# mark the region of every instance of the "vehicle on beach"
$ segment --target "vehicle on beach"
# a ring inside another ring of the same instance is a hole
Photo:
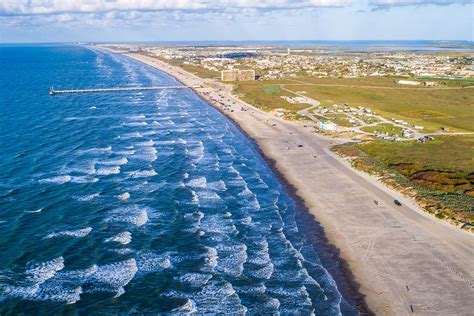
[[[401,202],[396,199],[394,200],[394,204],[398,206],[402,206]]]

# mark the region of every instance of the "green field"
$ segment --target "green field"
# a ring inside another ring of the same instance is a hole
[[[355,125],[351,123],[349,121],[350,118],[347,115],[338,113],[325,114],[324,116],[315,113],[314,116],[321,120],[329,120],[334,123],[341,126],[348,127],[352,127]]]
[[[373,133],[376,131],[380,134],[385,133],[389,136],[396,135],[400,137],[402,136],[402,128],[386,123],[382,123],[374,126],[369,126],[361,128],[361,130],[368,132]]]
[[[248,82],[235,82],[233,93],[239,95],[240,98],[250,104],[267,111],[271,111],[280,108],[287,109],[294,113],[310,106],[307,104],[292,104],[281,98],[283,96],[294,97],[295,95],[289,92],[283,90],[278,86],[282,83],[290,83],[287,81],[252,81]]]
[[[307,91],[306,95],[319,101],[323,104],[346,103],[352,106],[362,106],[371,108],[386,118],[395,118],[405,120],[412,124],[425,126],[426,131],[436,131],[443,127],[447,127],[454,131],[474,131],[474,88],[427,88],[423,87],[409,88],[403,88],[393,83],[393,79],[385,78],[339,79],[313,79],[301,78],[305,81],[313,83],[315,85],[296,85],[286,84],[285,88],[293,91],[298,90]],[[328,86],[317,84],[329,84],[340,81],[340,85]]]
[[[385,171],[403,187],[414,187],[421,197],[428,199],[442,211],[441,216],[453,218],[461,221],[474,223],[474,134],[465,136],[437,136],[434,141],[422,144],[415,141],[403,142],[391,142],[377,141],[361,143],[350,143],[335,148],[340,154],[358,157],[356,165],[363,170],[368,171],[372,170]]]
[[[235,83],[235,93],[240,94],[244,100],[265,110],[271,110],[277,108],[283,108],[293,111],[297,111],[307,106],[303,104],[291,104],[280,98],[281,95],[294,96],[289,92],[277,89],[269,94],[267,90],[282,84],[284,88],[294,91],[305,91],[307,96],[315,99],[326,105],[346,103],[353,107],[360,106],[369,107],[386,118],[393,118],[406,120],[411,124],[424,126],[426,132],[436,132],[442,127],[447,128],[452,131],[469,132],[474,131],[474,88],[452,87],[439,87],[435,88],[423,87],[406,88],[395,83],[398,78],[363,78],[349,79],[301,77],[297,79],[302,82],[297,82],[292,79],[277,81],[262,81],[239,83]],[[309,84],[300,83],[305,82]]]

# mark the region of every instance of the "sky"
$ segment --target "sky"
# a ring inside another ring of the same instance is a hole
[[[84,42],[167,41],[272,40],[474,40],[474,0],[0,0],[0,42],[6,43],[31,42]]]

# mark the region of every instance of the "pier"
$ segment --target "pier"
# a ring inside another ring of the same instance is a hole
[[[136,91],[153,90],[176,89],[201,88],[200,85],[189,86],[185,85],[180,85],[178,86],[163,86],[141,87],[126,87],[106,88],[84,89],[57,90],[55,90],[52,86],[49,92],[50,95],[72,93],[88,93],[105,92],[128,91]]]

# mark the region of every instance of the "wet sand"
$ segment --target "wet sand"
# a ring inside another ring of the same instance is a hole
[[[317,135],[309,128],[303,127],[301,123],[282,120],[259,110],[235,98],[231,93],[231,87],[211,80],[204,80],[159,60],[138,54],[125,54],[128,56],[167,73],[187,85],[200,85],[204,88],[193,89],[202,97],[219,109],[235,122],[252,138],[278,171],[291,186],[320,224],[325,235],[354,277],[353,290],[360,291],[371,311],[383,315],[467,315],[472,313],[474,297],[474,236],[426,214],[404,196],[387,188],[375,179],[352,168],[348,162],[329,151],[332,146],[343,141]],[[398,207],[393,203],[394,199],[400,200],[403,205]]]

